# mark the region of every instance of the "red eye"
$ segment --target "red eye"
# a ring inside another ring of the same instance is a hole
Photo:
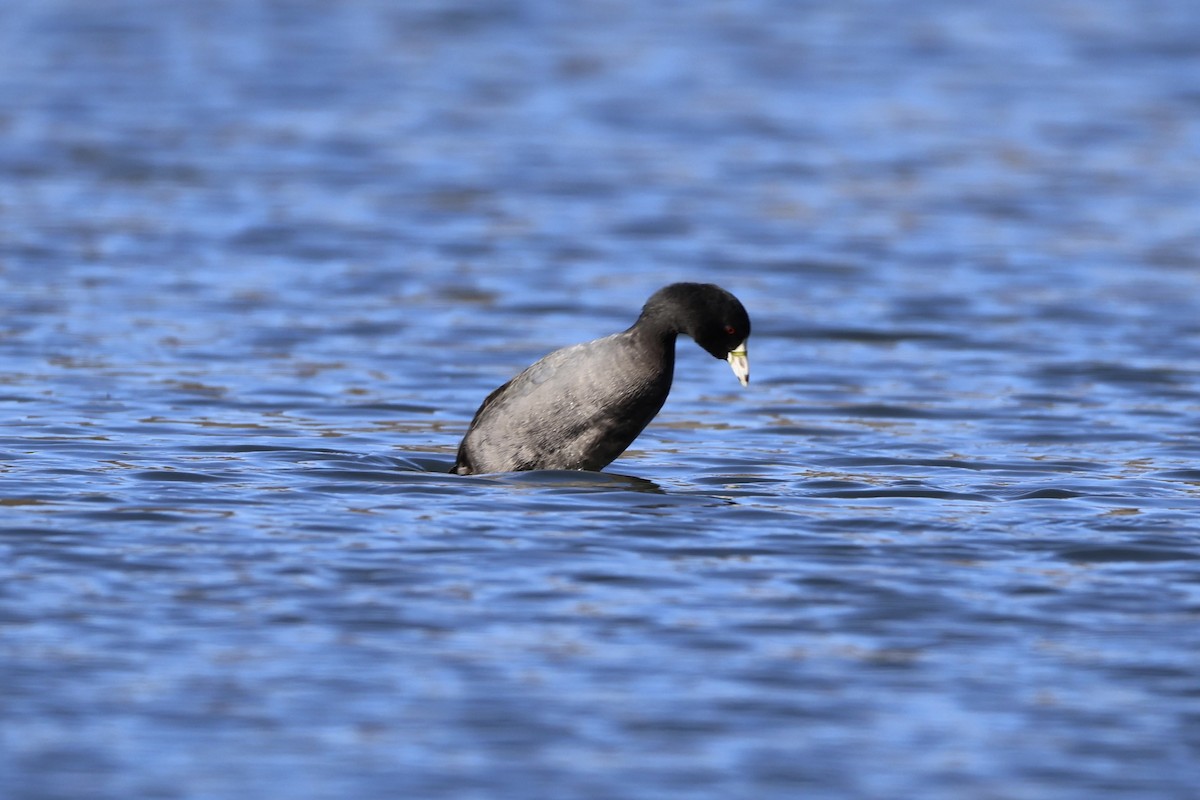
[[[725,332],[730,335],[735,335],[737,331],[734,326],[728,325],[725,328]]]

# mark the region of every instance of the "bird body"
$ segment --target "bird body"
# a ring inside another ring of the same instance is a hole
[[[736,297],[713,285],[673,284],[652,295],[637,322],[626,331],[552,352],[491,393],[477,411],[460,446],[453,472],[465,474],[543,469],[601,470],[626,450],[664,405],[672,384],[675,359],[675,341],[679,333],[687,333],[714,356],[728,359],[742,382],[747,378],[744,343],[749,333],[749,319]]]

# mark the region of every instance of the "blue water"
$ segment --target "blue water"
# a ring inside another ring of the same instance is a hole
[[[1200,781],[1200,82],[1200,12],[1190,0],[838,3],[267,2],[141,3],[130,0],[7,0],[0,31],[0,796],[7,798],[927,798],[1195,798]],[[471,414],[489,391],[548,350],[626,328],[652,290],[675,280],[715,281],[739,295],[754,319],[750,387],[684,339],[671,400],[632,449],[603,473],[445,474]]]

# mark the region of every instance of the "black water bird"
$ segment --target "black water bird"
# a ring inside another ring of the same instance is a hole
[[[673,381],[676,337],[683,332],[715,358],[727,360],[742,386],[748,385],[749,371],[746,346],[751,320],[741,303],[731,293],[713,284],[677,283],[662,288],[649,298],[635,324],[625,331],[552,352],[491,393],[477,411],[461,443],[452,472],[462,475],[539,469],[600,470],[624,452],[664,405]]]

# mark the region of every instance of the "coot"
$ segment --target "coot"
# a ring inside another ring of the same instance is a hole
[[[748,385],[749,371],[745,342],[752,326],[744,307],[731,293],[713,284],[677,283],[662,288],[648,299],[636,324],[622,332],[552,352],[491,393],[478,409],[460,446],[452,472],[462,475],[540,469],[600,470],[625,451],[665,403],[672,383],[677,335],[684,332],[716,358],[727,360],[743,386]]]

